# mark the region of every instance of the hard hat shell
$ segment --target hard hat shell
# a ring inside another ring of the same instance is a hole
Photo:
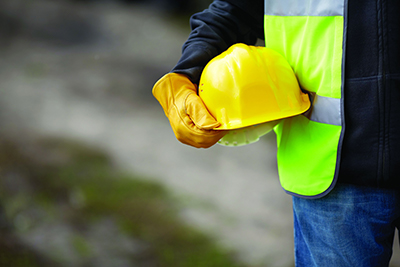
[[[199,86],[199,95],[209,111],[221,125],[213,130],[231,130],[277,120],[303,113],[310,107],[309,97],[300,90],[295,74],[289,64],[283,56],[274,50],[264,47],[250,46],[243,44],[235,44],[209,62],[204,69],[201,76]]]

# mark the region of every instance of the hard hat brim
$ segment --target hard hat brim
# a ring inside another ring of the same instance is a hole
[[[285,111],[279,111],[275,114],[268,113],[263,116],[259,118],[251,118],[239,120],[230,120],[226,123],[219,121],[222,124],[212,130],[235,130],[243,128],[261,124],[275,121],[299,115],[306,112],[310,108],[311,104],[309,98],[307,94],[302,93],[302,102],[300,106],[296,109],[292,109]]]

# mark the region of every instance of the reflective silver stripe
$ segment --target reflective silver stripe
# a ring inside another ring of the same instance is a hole
[[[341,126],[342,125],[341,116],[341,104],[340,99],[334,98],[324,97],[316,95],[313,102],[313,106],[311,114],[310,120],[317,122]]]
[[[265,0],[265,15],[282,16],[343,16],[344,12],[344,0]]]

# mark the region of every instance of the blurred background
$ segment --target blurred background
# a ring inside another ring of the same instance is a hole
[[[293,266],[291,198],[282,191],[277,177],[274,134],[268,134],[255,144],[236,148],[217,146],[204,150],[182,145],[176,140],[161,107],[151,94],[152,85],[174,66],[180,56],[181,47],[190,32],[189,15],[208,7],[209,0],[184,0],[0,0],[0,266],[23,266],[170,267],[255,266],[282,267]],[[392,266],[400,266],[399,254],[396,250]]]

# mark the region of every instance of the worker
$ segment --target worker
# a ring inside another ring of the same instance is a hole
[[[182,49],[182,55],[174,68],[157,82],[153,89],[153,93],[164,109],[178,140],[191,146],[207,148],[219,141],[227,132],[216,130],[220,124],[209,112],[196,92],[202,72],[207,63],[233,45],[239,43],[253,46],[258,39],[264,39],[266,47],[278,52],[287,60],[294,72],[302,90],[312,95],[312,107],[308,115],[299,115],[284,119],[275,126],[279,179],[284,190],[291,195],[293,201],[295,266],[388,266],[391,258],[395,230],[400,224],[400,180],[397,167],[400,163],[400,63],[400,3],[393,0],[333,0],[329,1],[317,0],[214,0],[207,9],[192,16],[190,22],[192,30]]]

